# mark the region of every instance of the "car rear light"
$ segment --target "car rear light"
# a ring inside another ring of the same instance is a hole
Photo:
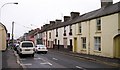
[[[19,50],[22,51],[22,49]]]
[[[35,48],[33,48],[33,51],[35,51]]]

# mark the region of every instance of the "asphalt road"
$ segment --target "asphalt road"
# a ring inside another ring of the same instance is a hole
[[[34,59],[33,57],[25,56],[22,58],[18,57],[19,61],[19,62],[23,67],[24,68],[72,68],[84,70],[93,69],[103,69],[107,70],[105,69],[111,70],[112,68],[116,68],[115,67],[108,65],[93,61],[87,60],[85,59],[72,56],[58,53],[59,52],[52,51],[48,51],[48,52],[47,54],[43,54],[39,53],[40,54],[35,54]]]

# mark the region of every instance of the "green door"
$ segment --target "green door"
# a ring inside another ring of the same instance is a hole
[[[114,48],[114,54],[115,56],[114,57],[116,58],[120,58],[120,35],[119,35],[115,37],[114,40],[114,46],[115,50]]]
[[[77,52],[77,38],[74,38],[74,52]]]

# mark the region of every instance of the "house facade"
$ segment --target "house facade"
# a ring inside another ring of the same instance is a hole
[[[120,2],[113,4],[113,3],[111,0],[110,2],[108,1],[104,2],[101,0],[101,8],[84,14],[82,15],[81,16],[79,12],[72,12],[70,13],[70,17],[65,15],[64,20],[62,23],[60,20],[56,20],[53,25],[49,24],[43,26],[42,31],[42,36],[43,44],[44,44],[49,48],[55,48],[59,50],[66,50],[74,52],[86,54],[100,56],[114,58],[120,58],[120,22]],[[51,21],[50,23],[52,23]]]
[[[0,51],[2,51],[6,50],[7,44],[6,46],[7,42],[6,44],[7,38],[7,30],[5,26],[0,22]]]

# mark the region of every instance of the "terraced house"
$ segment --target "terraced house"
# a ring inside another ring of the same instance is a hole
[[[101,56],[105,57],[116,58],[120,58],[120,22],[120,2],[113,4],[113,2],[112,0],[110,1],[101,0],[101,8],[81,15],[80,14],[79,12],[71,12],[70,15],[72,16],[64,16],[64,20],[62,23],[61,20],[58,20],[50,22],[51,24],[44,25],[41,32],[43,37],[42,37],[45,45],[49,48],[56,48],[60,50],[60,49],[65,50],[73,51],[74,52],[86,54],[93,55]]]
[[[7,44],[6,46],[7,42],[6,44],[7,38],[7,30],[5,26],[0,22],[0,51],[5,51],[7,47],[6,48]]]

